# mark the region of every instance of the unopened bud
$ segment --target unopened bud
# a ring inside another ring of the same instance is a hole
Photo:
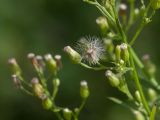
[[[29,53],[27,56],[28,59],[31,60],[32,64],[35,65],[33,64],[38,64],[34,53]]]
[[[137,111],[133,111],[133,113],[136,119],[134,120],[145,120],[145,118],[143,114],[141,112]]]
[[[143,15],[146,9],[147,8],[143,5],[140,9],[140,14]]]
[[[89,90],[88,85],[86,81],[81,81],[80,86],[80,94],[83,99],[84,99],[88,98],[90,93]]]
[[[98,17],[96,20],[96,22],[99,26],[102,31],[106,32],[109,27],[108,24],[107,19],[104,17]]]
[[[62,59],[61,55],[55,55],[55,57],[53,58],[55,58],[58,69],[61,69],[62,67],[62,63],[61,59]]]
[[[106,35],[110,38],[111,38],[115,37],[115,33],[111,32],[110,32]]]
[[[28,59],[33,60],[31,59],[35,58],[35,54],[33,53],[29,53],[27,56]]]
[[[21,74],[21,70],[15,58],[12,58],[8,60],[8,62],[11,66],[11,67],[13,74],[17,75],[18,76],[22,75]]]
[[[12,79],[14,84],[17,88],[20,88],[21,84],[21,82],[19,78],[18,79],[17,75],[12,75]]]
[[[156,100],[157,96],[157,94],[155,90],[151,88],[148,89],[148,95],[151,102],[152,100],[152,102]]]
[[[136,19],[140,14],[140,10],[137,8],[135,8],[134,13],[134,19]]]
[[[121,50],[120,45],[117,45],[115,50],[116,60],[118,63],[121,59]]]
[[[135,97],[138,102],[141,103],[142,101],[139,91],[137,90],[135,93]]]
[[[147,74],[150,78],[154,78],[155,76],[156,71],[156,67],[152,62],[150,59],[150,57],[147,53],[146,55],[144,55],[142,59],[144,64],[144,69]]]
[[[64,49],[64,50],[68,55],[72,61],[74,63],[79,64],[80,63],[82,59],[81,55],[69,46],[66,46]]]
[[[38,55],[36,57],[37,63],[38,61],[39,68],[42,72],[45,65],[44,61],[42,56]]]
[[[104,44],[107,52],[111,52],[109,53],[113,52],[114,48],[114,47],[113,43],[111,39],[104,39]]]
[[[127,44],[124,43],[120,45],[121,51],[121,55],[122,61],[123,59],[126,63],[129,59],[129,53]]]
[[[113,87],[118,87],[120,84],[120,82],[116,75],[113,73],[111,72],[113,71],[107,70],[105,74],[105,75],[108,79],[110,83]]]
[[[66,120],[71,120],[72,118],[72,111],[67,108],[66,107],[63,111],[63,115],[65,119]]]
[[[36,70],[37,71],[39,72],[41,69],[40,65],[39,64],[37,59],[36,58],[35,54],[33,53],[29,53],[27,56],[28,60],[29,59]]]
[[[127,13],[127,5],[123,3],[121,4],[120,5],[119,11],[120,15],[125,16]]]
[[[42,99],[42,104],[44,109],[48,110],[52,108],[53,106],[52,100],[48,97],[45,95],[44,96]]]
[[[33,91],[35,95],[36,96],[41,99],[41,98],[44,94],[44,89],[40,83],[39,82],[38,78],[33,78],[31,82],[33,90]]]
[[[51,73],[55,73],[55,72],[57,69],[57,64],[55,60],[53,58],[51,54],[48,54],[44,56],[46,63],[46,64],[48,67]]]
[[[155,10],[160,8],[160,0],[150,0],[151,2],[151,7]]]
[[[60,84],[60,80],[57,78],[53,80],[53,86],[55,87],[59,87]]]

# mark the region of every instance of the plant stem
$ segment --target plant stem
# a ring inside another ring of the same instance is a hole
[[[133,76],[135,80],[135,83],[139,92],[140,92],[140,97],[141,95],[143,105],[146,110],[147,113],[150,114],[150,110],[147,102],[142,89],[138,76],[135,66],[134,61],[132,55],[131,48],[129,48],[130,58],[130,64],[133,69]],[[120,33],[122,37],[122,41],[127,44],[127,38],[121,26],[121,24],[118,17],[116,10],[114,5],[112,5],[113,9],[114,9],[115,17],[119,32]]]
[[[79,112],[78,112],[77,116],[79,116],[79,114],[83,108],[87,100],[88,99],[84,99],[81,104],[79,108]]]
[[[132,47],[130,50],[130,51],[135,62],[138,66],[140,69],[144,69],[144,65],[143,64],[133,49]]]
[[[132,46],[137,38],[141,32],[145,25],[144,21],[143,20],[139,27],[134,36],[129,44]]]
[[[127,43],[127,39],[125,34],[122,28],[120,21],[118,17],[118,15],[116,11],[115,5],[112,4],[112,7],[115,15],[115,19],[118,31],[122,37],[122,41],[124,41],[124,43]]]
[[[157,105],[155,104],[152,109],[150,116],[150,119],[148,120],[155,120],[155,117],[157,109]]]
[[[55,112],[55,114],[59,120],[64,120],[60,114],[59,112]]]
[[[22,86],[20,88],[21,90],[29,95],[33,96],[33,93],[32,93],[26,89]]]
[[[55,112],[54,109],[51,109],[52,112],[57,116],[58,120],[64,120],[62,116],[59,112]]]
[[[144,0],[141,0],[141,3],[144,7]]]
[[[135,2],[135,0],[130,0],[130,13],[129,24],[128,22],[129,26],[133,24],[134,14]]]
[[[108,68],[103,66],[97,67],[93,67],[86,65],[88,64],[80,63],[80,65],[88,69],[91,69],[97,71],[102,70],[106,70]],[[109,67],[108,69],[110,69]]]
[[[139,27],[136,31],[135,35],[134,36],[129,44],[132,46],[139,35],[146,24],[148,24],[148,22],[146,22],[147,16],[147,14],[150,8],[151,4],[151,2],[150,2],[144,12],[141,23],[140,23]],[[149,18],[150,20],[152,16],[153,18],[153,16],[155,12],[156,11],[152,12],[151,17]]]
[[[147,113],[150,114],[150,109],[147,102],[142,89],[141,84],[139,80],[138,76],[134,62],[133,58],[131,54],[131,48],[129,49],[130,53],[130,60],[131,64],[130,64],[133,69],[133,75],[135,82],[136,85],[141,97],[142,101],[142,103],[144,107],[145,108]]]

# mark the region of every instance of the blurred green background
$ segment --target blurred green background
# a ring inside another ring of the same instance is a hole
[[[74,46],[76,41],[82,36],[89,35],[97,35],[98,37],[100,31],[96,25],[95,20],[100,14],[94,7],[84,3],[80,0],[0,0],[0,120],[56,120],[55,116],[50,112],[44,111],[40,105],[41,103],[35,98],[26,95],[19,91],[13,86],[9,68],[7,64],[7,59],[11,57],[16,57],[22,68],[25,75],[29,80],[33,77],[31,73],[32,68],[29,64],[29,62],[26,58],[27,53],[32,52],[42,55],[47,53],[58,54],[63,54],[63,70],[60,72],[61,82],[60,92],[57,99],[57,104],[71,108],[75,107],[80,104],[79,93],[79,82],[84,79],[88,81],[91,92],[91,95],[80,117],[80,120],[134,120],[133,115],[126,109],[107,100],[107,96],[121,96],[121,94],[109,86],[105,80],[103,73],[99,72],[99,73],[82,68],[76,65],[71,64],[67,57],[63,53],[63,47],[66,45],[70,45]],[[159,11],[153,21],[143,32],[136,43],[136,51],[141,55],[147,53],[151,54],[153,61],[157,64],[158,70],[160,67],[160,55],[159,53],[160,49],[159,44],[160,46],[160,14]]]

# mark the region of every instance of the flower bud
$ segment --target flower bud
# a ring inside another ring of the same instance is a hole
[[[13,74],[15,75],[12,75],[12,79],[14,84],[16,87],[16,88],[20,88],[21,86],[21,82],[19,78],[18,79],[17,75]]]
[[[113,71],[107,70],[105,74],[105,75],[108,79],[110,83],[113,87],[118,87],[120,84],[120,82],[116,75],[113,73],[111,72]]]
[[[112,53],[114,49],[114,47],[113,43],[111,39],[104,39],[104,44],[107,52]]]
[[[119,13],[120,15],[125,16],[126,16],[127,12],[127,5],[123,3],[121,5],[120,3]]]
[[[45,65],[44,61],[42,56],[38,55],[36,57],[37,63],[38,61],[39,68],[42,72]]]
[[[141,103],[142,102],[140,94],[138,90],[135,92],[135,97],[138,102]]]
[[[115,50],[116,60],[118,63],[121,59],[121,50],[120,45],[117,45]]]
[[[137,111],[133,111],[133,115],[134,114],[136,119],[134,120],[145,120],[145,118],[143,114],[141,112]]]
[[[143,4],[140,9],[140,15],[143,15],[146,9],[146,8]]]
[[[68,55],[72,61],[73,63],[78,64],[80,63],[82,59],[81,55],[69,46],[65,46],[67,47],[64,47],[64,50]]]
[[[137,8],[135,8],[134,13],[134,19],[136,19],[140,14],[140,10]]]
[[[126,63],[129,59],[129,55],[128,48],[127,44],[124,43],[120,45],[121,51],[121,55],[122,61],[123,59]]]
[[[18,76],[22,75],[21,74],[21,70],[15,58],[12,58],[8,60],[8,62],[11,66],[11,67],[13,74],[17,75]]]
[[[150,0],[151,2],[151,7],[155,10],[160,8],[160,0]]]
[[[52,108],[53,106],[52,100],[48,97],[45,95],[44,96],[42,99],[42,105],[44,109],[48,110]]]
[[[96,22],[99,26],[102,31],[106,32],[108,29],[109,28],[107,20],[105,17],[98,17],[96,20]]]
[[[110,32],[106,35],[110,38],[114,38],[116,36],[115,33],[111,32]]]
[[[55,55],[54,57],[56,61],[57,67],[59,69],[63,68],[62,67],[62,63],[61,59],[62,59],[61,55]]]
[[[35,66],[36,65],[37,67],[38,63],[38,62],[36,58],[34,53],[29,53],[27,56],[28,59],[31,60],[32,64]]]
[[[55,87],[59,87],[60,84],[60,80],[57,78],[53,80],[53,86]]]
[[[80,86],[80,94],[83,99],[84,99],[88,98],[90,93],[89,90],[88,85],[86,81],[81,81]]]
[[[63,111],[63,115],[65,119],[66,120],[71,120],[72,118],[72,111],[67,108],[66,107]]]
[[[42,66],[40,65],[39,62],[38,62],[39,60],[38,59],[41,59],[40,56],[35,56],[35,54],[34,53],[29,53],[27,57],[29,59],[37,72],[43,72]],[[36,57],[38,57],[36,58]],[[37,59],[37,58],[39,58]]]
[[[151,88],[148,89],[148,95],[151,102],[152,100],[152,102],[156,100],[157,96],[157,94],[155,90]]]
[[[31,82],[33,90],[33,91],[35,95],[36,96],[41,99],[44,94],[44,89],[40,83],[39,82],[38,78],[33,78]]]
[[[144,64],[144,69],[147,74],[150,78],[154,78],[155,76],[156,71],[156,67],[152,62],[150,59],[150,56],[146,54],[146,55],[143,56],[142,60]]]
[[[51,73],[55,73],[57,69],[57,64],[55,60],[53,58],[51,54],[48,54],[44,56],[45,62],[46,60],[46,65],[47,65]]]

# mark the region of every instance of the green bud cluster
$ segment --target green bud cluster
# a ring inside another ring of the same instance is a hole
[[[82,109],[84,105],[84,104],[89,96],[90,92],[86,81],[82,81],[80,85],[80,97],[82,98],[82,102],[80,106],[75,108],[79,111],[77,112],[71,112],[73,111],[65,107],[60,107],[55,104],[55,99],[59,91],[60,84],[60,80],[58,77],[58,71],[62,68],[61,55],[55,55],[54,59],[51,54],[47,54],[43,57],[39,55],[36,55],[32,53],[29,53],[27,57],[31,62],[34,68],[37,73],[38,77],[34,77],[31,81],[31,83],[28,83],[28,82],[24,80],[21,70],[15,58],[9,59],[9,61],[8,61],[11,66],[12,72],[13,73],[12,78],[13,82],[16,87],[30,95],[34,96],[40,100],[42,104],[42,106],[45,110],[49,110],[57,114],[58,114],[58,118],[62,118],[65,120],[72,120],[72,118],[78,118],[79,114]],[[81,56],[75,51],[71,48],[70,47],[66,47],[65,50],[74,62],[77,63],[81,62]],[[46,75],[51,75],[52,77],[52,86],[53,90],[51,93],[48,87],[48,78],[46,78]]]
[[[129,59],[129,53],[127,44],[123,43],[124,44],[118,45],[116,46],[115,53],[117,62],[121,62],[119,61],[122,60],[126,63]]]

